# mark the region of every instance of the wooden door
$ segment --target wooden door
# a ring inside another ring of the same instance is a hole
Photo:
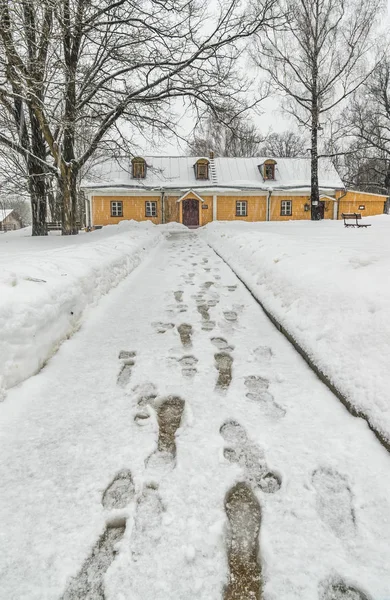
[[[199,201],[195,199],[187,199],[182,201],[182,220],[183,224],[189,227],[194,227],[199,226]]]

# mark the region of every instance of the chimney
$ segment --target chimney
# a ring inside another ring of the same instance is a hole
[[[210,159],[214,159],[214,152],[215,151],[211,150],[209,152],[209,157]]]

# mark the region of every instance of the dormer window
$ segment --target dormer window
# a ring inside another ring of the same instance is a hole
[[[275,180],[275,171],[276,161],[272,159],[268,159],[260,166],[260,170],[263,176],[264,181],[265,180]]]
[[[136,157],[132,159],[132,178],[135,179],[144,179],[146,176],[146,160],[141,157]]]
[[[198,159],[194,166],[195,172],[195,176],[197,180],[208,180],[209,178],[209,163],[208,159],[204,158],[205,159],[201,158],[202,159]]]

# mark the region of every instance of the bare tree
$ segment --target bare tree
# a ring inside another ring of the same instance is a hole
[[[356,185],[377,193],[390,193],[390,60],[387,55],[377,66],[370,77],[354,96],[353,101],[344,114],[345,123],[344,130],[353,139],[351,149],[356,151],[347,161],[349,165],[354,167],[350,170],[355,179]]]
[[[33,235],[42,235],[46,234],[46,209],[45,184],[48,168],[46,163],[47,151],[44,136],[41,130],[38,118],[33,109],[32,97],[36,103],[43,103],[45,90],[47,86],[49,47],[50,49],[55,0],[43,0],[39,2],[24,0],[10,4],[5,0],[0,1],[0,36],[2,53],[0,53],[0,100],[3,108],[0,129],[0,142],[10,150],[18,150],[25,160],[27,183],[31,201],[33,221]]]
[[[260,0],[253,10],[236,0],[222,4],[219,13],[207,12],[208,3],[191,0],[148,0],[142,3],[134,0],[14,0],[11,6],[8,0],[0,0],[0,38],[4,57],[5,79],[0,88],[0,98],[3,103],[18,103],[27,108],[31,132],[38,127],[49,156],[42,162],[41,149],[22,143],[20,135],[17,141],[0,131],[0,142],[43,165],[46,172],[56,176],[61,191],[63,234],[76,233],[77,181],[80,173],[103,143],[108,141],[118,123],[123,119],[130,124],[130,143],[133,130],[150,128],[172,131],[171,101],[184,96],[194,105],[202,102],[210,107],[221,107],[232,98],[238,112],[241,105],[243,86],[238,77],[236,63],[243,49],[242,41],[259,31],[273,26],[279,11],[278,0]],[[81,151],[77,152],[77,137],[85,128],[91,136]],[[36,15],[40,15],[40,29],[35,23]]]
[[[241,115],[235,115],[231,118],[227,112],[222,115],[217,115],[213,113],[206,119],[206,124],[195,129],[194,135],[188,144],[188,150],[191,155],[200,156],[207,156],[211,150],[218,156],[234,156],[241,157],[258,155],[259,151],[259,145],[264,139],[253,124],[245,117]]]
[[[258,66],[266,70],[276,90],[280,91],[287,99],[286,108],[298,121],[301,126],[311,129],[311,191],[312,219],[320,218],[317,208],[319,202],[318,171],[318,133],[321,118],[338,106],[366,80],[369,71],[365,63],[372,47],[371,36],[380,7],[380,0],[374,0],[369,3],[365,0],[289,0],[289,20],[283,32],[268,31],[258,38],[259,42],[253,56]]]
[[[278,157],[296,157],[305,155],[307,147],[307,143],[304,137],[291,131],[286,131],[281,133],[274,132],[269,134],[260,148],[260,153],[263,156]]]

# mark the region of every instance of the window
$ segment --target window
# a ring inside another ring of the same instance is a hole
[[[247,216],[247,201],[236,201],[236,216]]]
[[[206,159],[199,159],[195,164],[194,166],[196,179],[205,180],[209,179],[209,161]]]
[[[132,159],[132,177],[136,179],[144,179],[146,176],[146,163],[144,159],[140,157],[137,157]]]
[[[359,208],[359,210],[365,210],[365,205],[360,205]]]
[[[292,201],[290,200],[283,200],[285,201],[281,201],[281,216],[291,216],[292,214]]]
[[[267,179],[275,179],[275,165],[273,164],[265,164],[264,167],[264,178]]]
[[[121,201],[112,201],[111,204],[111,216],[114,217],[122,217],[123,215],[123,202]]]
[[[155,201],[146,201],[145,204],[145,211],[146,217],[156,217],[157,215],[157,202]]]

